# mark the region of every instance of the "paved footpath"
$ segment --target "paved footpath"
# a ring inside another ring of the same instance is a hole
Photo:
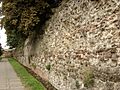
[[[25,90],[24,87],[21,82],[19,77],[17,76],[16,72],[15,72],[10,64],[7,59],[3,59],[0,63],[0,90]]]

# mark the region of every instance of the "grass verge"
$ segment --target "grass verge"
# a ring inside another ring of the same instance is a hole
[[[29,90],[46,90],[44,86],[38,81],[30,74],[29,74],[25,68],[21,65],[13,58],[9,58],[9,61],[10,63],[13,67],[17,74],[21,79],[23,83],[25,86],[26,87],[31,89]]]

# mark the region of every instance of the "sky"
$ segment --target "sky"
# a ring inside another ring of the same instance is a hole
[[[6,31],[3,27],[2,30],[0,26],[0,43],[2,44],[2,48],[7,49],[10,47],[8,46],[7,45],[7,35],[5,33]],[[2,7],[2,3],[0,3],[0,7]],[[0,19],[4,17],[2,16],[0,16]]]
[[[10,47],[8,46],[7,45],[7,35],[4,33],[6,32],[4,28],[0,30],[0,43],[2,44],[2,48],[7,49]]]

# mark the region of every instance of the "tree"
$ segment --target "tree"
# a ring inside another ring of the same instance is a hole
[[[2,54],[2,47],[0,42],[0,57]]]
[[[44,31],[40,29],[50,17],[52,13],[51,7],[59,1],[60,0],[51,0],[53,2],[50,2],[50,0],[5,0],[3,2],[3,13],[5,16],[2,21],[2,23],[4,27],[6,30],[8,36],[8,40],[7,41],[10,46],[15,47],[21,42],[22,42],[24,38],[24,40],[25,42],[25,38],[26,38],[31,35],[35,32],[44,32]],[[51,4],[52,3],[54,4]]]

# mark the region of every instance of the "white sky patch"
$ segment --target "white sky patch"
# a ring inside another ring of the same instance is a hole
[[[1,27],[0,27],[0,42],[2,46],[2,48],[7,49],[9,48],[9,46],[7,46],[7,35],[5,34],[6,30],[3,27],[1,31]],[[2,16],[0,16],[0,22],[2,18],[4,17],[3,15]],[[0,7],[2,7],[2,2],[0,3]],[[0,25],[0,26],[2,26]]]
[[[1,17],[0,15],[0,19],[1,19],[6,16],[3,15]]]
[[[3,28],[4,29],[0,30],[0,43],[2,44],[2,48],[7,49],[10,47],[8,46],[7,45],[7,35],[5,34],[6,30]]]

